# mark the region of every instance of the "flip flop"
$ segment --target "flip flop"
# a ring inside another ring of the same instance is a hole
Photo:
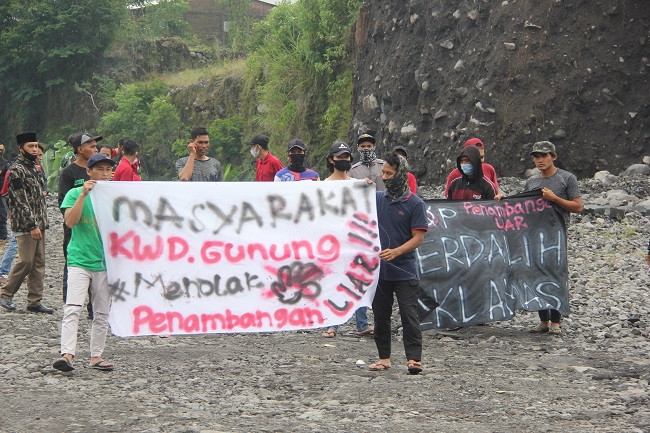
[[[549,332],[549,328],[548,327],[544,327],[538,324],[537,326],[529,330],[530,333],[547,333]]]
[[[354,333],[358,336],[373,336],[374,334],[374,330],[372,327],[368,327],[363,330]]]
[[[94,369],[105,371],[110,371],[114,369],[114,364],[102,360],[99,361],[93,364],[89,365],[89,368]]]
[[[561,328],[555,328],[551,327],[548,329],[548,333],[552,335],[558,335],[558,336],[562,334]]]
[[[323,332],[322,335],[323,337],[328,338],[334,338],[336,335],[336,329],[334,328],[328,328],[327,331]]]
[[[61,357],[61,358],[54,362],[52,366],[55,369],[64,372],[69,372],[74,370],[74,368],[71,362],[65,357]]]
[[[409,361],[407,365],[407,368],[408,374],[415,375],[416,375],[422,372],[422,363],[417,361]]]
[[[369,370],[372,371],[385,371],[391,368],[391,366],[389,365],[387,365],[378,361],[370,365],[369,366]]]

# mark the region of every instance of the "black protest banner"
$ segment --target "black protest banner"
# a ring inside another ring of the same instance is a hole
[[[457,201],[435,200],[426,201],[429,229],[422,244],[417,251],[422,290],[419,305],[420,321],[423,329],[455,327],[511,319],[517,309],[532,311],[556,309],[564,316],[569,315],[568,290],[568,273],[566,255],[566,230],[562,216],[542,196],[538,190],[495,201]]]

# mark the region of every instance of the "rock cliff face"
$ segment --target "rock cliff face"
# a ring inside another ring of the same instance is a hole
[[[617,173],[650,153],[649,58],[650,5],[647,1],[601,0],[518,0],[498,1],[476,0],[444,1],[416,0],[372,0],[365,3],[358,18],[355,31],[356,60],[353,135],[367,131],[376,135],[381,153],[401,144],[409,148],[409,161],[421,183],[441,182],[455,165],[455,159],[466,139],[476,135],[486,143],[486,160],[495,166],[499,175],[520,176],[533,165],[529,156],[530,144],[541,139],[556,143],[560,164],[581,177],[590,176],[601,169]]]

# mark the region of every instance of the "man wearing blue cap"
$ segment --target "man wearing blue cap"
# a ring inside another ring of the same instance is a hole
[[[62,322],[61,337],[61,358],[53,364],[54,368],[63,371],[72,371],[74,367],[79,319],[89,286],[94,314],[91,332],[91,351],[90,368],[102,370],[112,370],[114,365],[102,359],[108,328],[108,316],[111,304],[111,298],[107,280],[105,258],[100,234],[98,230],[92,205],[88,195],[98,181],[110,181],[115,162],[102,153],[97,153],[88,158],[86,171],[90,179],[81,186],[71,189],[62,200],[61,208],[64,212],[64,222],[71,230],[71,239],[68,245],[68,289]]]
[[[14,264],[9,275],[6,286],[2,288],[0,296],[0,306],[9,311],[17,310],[12,304],[13,297],[20,287],[25,277],[29,276],[27,302],[27,310],[32,312],[52,314],[54,310],[46,307],[41,302],[43,295],[43,281],[45,270],[45,248],[44,233],[48,226],[44,189],[44,179],[36,165],[39,146],[35,132],[30,132],[17,135],[17,142],[20,155],[12,166],[7,179],[8,189],[6,200],[11,218],[12,230],[16,238],[18,249],[18,259]]]

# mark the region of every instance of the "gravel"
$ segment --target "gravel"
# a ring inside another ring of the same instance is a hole
[[[623,218],[612,219],[591,214],[574,216],[569,231],[571,315],[563,321],[563,336],[533,335],[526,330],[537,322],[537,313],[520,312],[513,320],[451,331],[432,330],[423,333],[425,374],[407,377],[398,320],[394,321],[393,369],[381,373],[369,372],[366,365],[377,359],[373,339],[355,337],[352,320],[342,327],[336,339],[322,339],[320,331],[171,337],[146,337],[119,339],[109,335],[104,356],[118,365],[112,373],[87,369],[90,321],[81,319],[76,371],[65,374],[50,368],[58,353],[61,314],[62,242],[61,217],[51,202],[52,227],[47,233],[47,263],[44,304],[58,309],[53,316],[28,313],[24,310],[26,290],[22,287],[13,301],[19,312],[0,311],[0,385],[0,431],[140,432],[313,431],[396,431],[485,432],[504,431],[641,432],[650,430],[650,339],[649,268],[644,261],[650,230],[649,218],[636,210],[625,213]],[[619,177],[608,187],[592,179],[580,181],[586,205],[607,197],[607,192],[620,189],[642,201],[650,198],[650,176]],[[502,190],[512,194],[523,188],[523,179],[501,179]],[[421,188],[426,197],[440,197],[442,188]]]

